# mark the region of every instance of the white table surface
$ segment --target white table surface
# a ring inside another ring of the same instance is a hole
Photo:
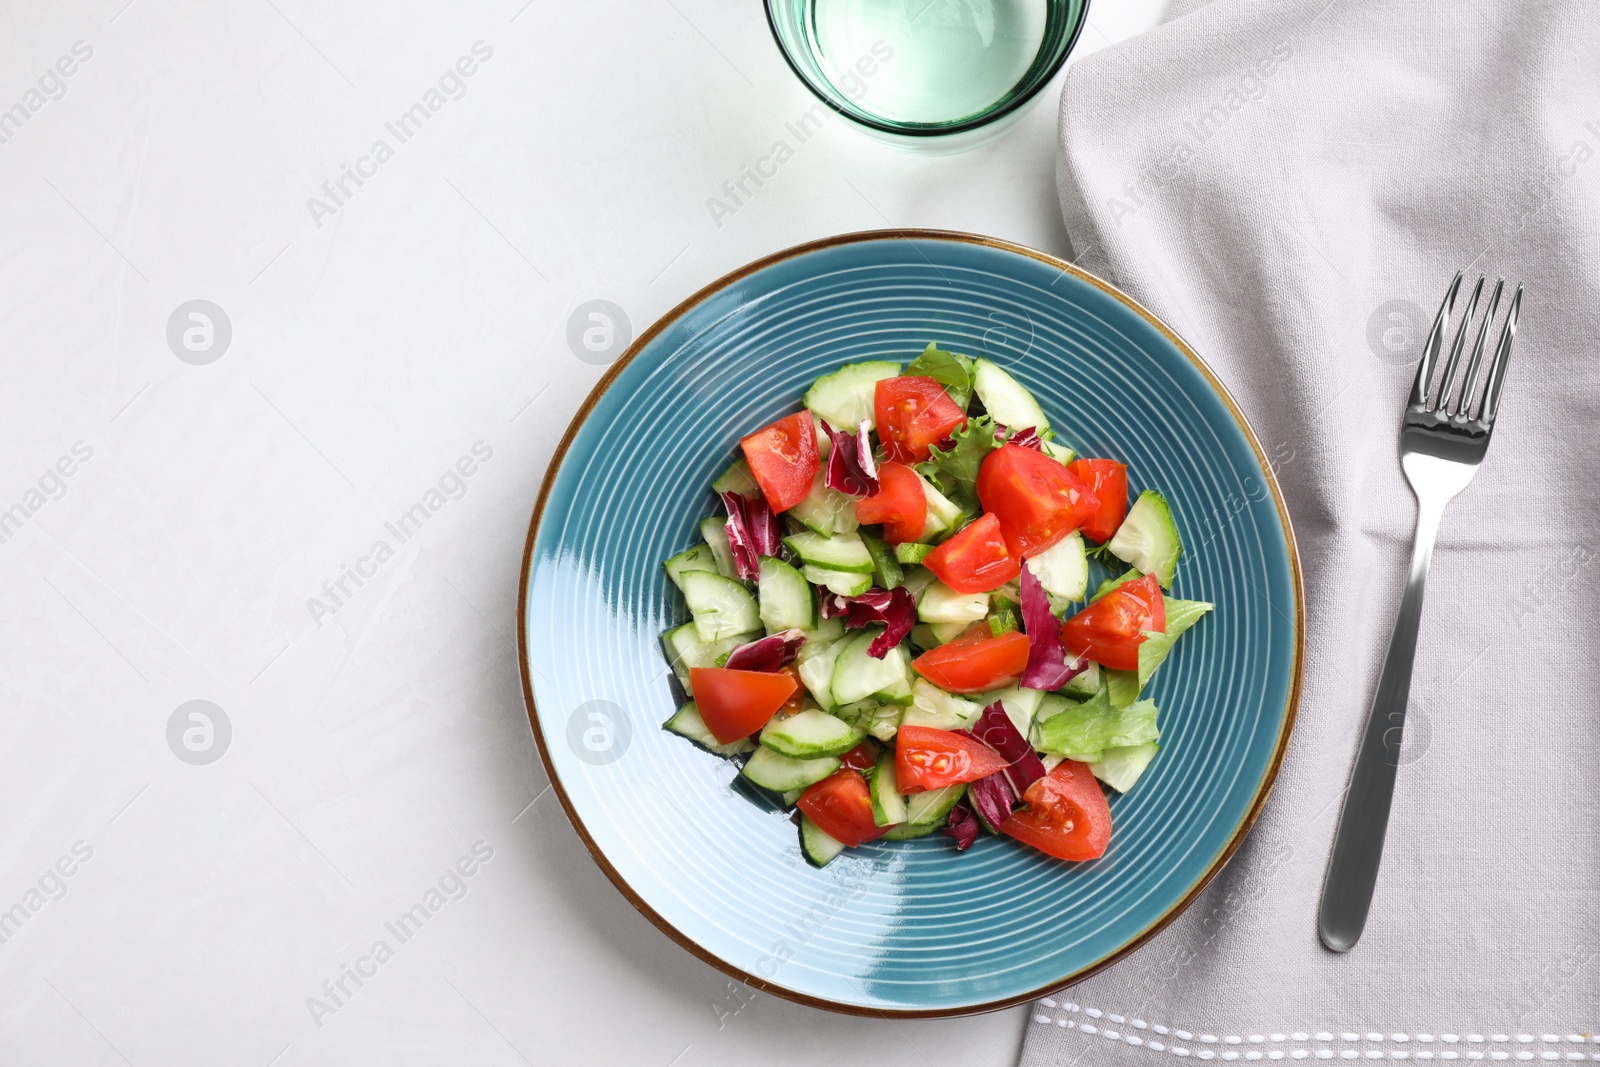
[[[606,881],[547,790],[520,694],[514,645],[516,583],[527,518],[555,443],[603,368],[577,359],[565,341],[568,315],[591,298],[615,301],[638,331],[695,289],[757,256],[826,234],[894,225],[974,230],[1065,253],[1053,186],[1057,87],[1000,141],[962,156],[909,156],[831,122],[731,217],[714,220],[705,203],[813,103],[779,58],[754,0],[319,5],[300,0],[37,0],[0,11],[0,110],[19,102],[0,160],[0,499],[0,698],[0,937],[0,1064],[531,1064],[1013,1064],[1025,1009],[960,1020],[916,1023],[839,1017],[741,989],[660,934]],[[181,361],[166,337],[174,309],[199,298],[224,309],[232,339]],[[490,54],[405,144],[385,130],[479,41]],[[1100,0],[1078,54],[1153,25],[1163,0]],[[475,848],[492,853],[403,944],[386,929]],[[324,212],[307,204],[382,137],[395,151]],[[189,700],[212,701],[232,730],[189,737],[200,765],[168,721]],[[429,518],[402,546],[387,525],[420,501]],[[358,964],[370,974],[333,1000],[323,986]],[[370,574],[333,599],[323,590],[349,566]],[[445,475],[475,447],[491,455],[459,482]],[[361,963],[380,938],[393,957]]]

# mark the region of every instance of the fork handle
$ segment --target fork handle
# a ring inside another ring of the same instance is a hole
[[[1379,869],[1396,777],[1426,581],[1445,501],[1419,499],[1419,511],[1409,574],[1345,799],[1323,888],[1319,920],[1320,936],[1326,946],[1337,953],[1349,950],[1359,939],[1366,921]]]

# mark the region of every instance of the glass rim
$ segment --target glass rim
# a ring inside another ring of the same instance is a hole
[[[848,120],[868,129],[899,136],[920,137],[937,137],[969,131],[986,126],[1028,105],[1057,74],[1073,51],[1087,21],[1091,0],[1083,0],[1058,57],[1038,76],[1033,86],[1000,105],[960,120],[943,123],[899,123],[856,113],[842,106],[814,82],[798,65],[778,28],[772,7],[783,0],[764,0],[763,7],[770,33],[787,66],[800,82],[824,105]]]

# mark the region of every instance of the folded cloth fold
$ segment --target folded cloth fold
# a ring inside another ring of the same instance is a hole
[[[1307,583],[1307,673],[1297,725],[1275,792],[1242,851],[1180,918],[1115,967],[1035,1006],[1023,1064],[1143,1065],[1172,1059],[1600,1060],[1600,902],[1600,532],[1600,17],[1591,0],[1481,0],[1469,3],[1362,0],[1188,1],[1159,29],[1077,63],[1064,83],[1059,184],[1069,235],[1083,265],[1118,284],[1180,332],[1228,384],[1273,459],[1294,521]],[[1476,480],[1447,510],[1429,585],[1384,863],[1363,940],[1342,957],[1319,945],[1315,917],[1332,835],[1402,587],[1416,508],[1396,456],[1399,419],[1427,327],[1455,270],[1528,286],[1495,438]]]

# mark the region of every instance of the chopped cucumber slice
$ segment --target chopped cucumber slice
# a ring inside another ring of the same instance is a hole
[[[1088,698],[1094,696],[1101,686],[1102,669],[1098,663],[1089,660],[1084,670],[1073,677],[1063,686],[1061,692],[1069,696]]]
[[[929,624],[919,622],[913,626],[909,636],[912,643],[922,650],[930,650],[943,643],[935,634],[933,626]]]
[[[929,624],[929,628],[936,641],[940,644],[944,644],[954,640],[966,632],[972,624],[965,622],[956,622],[954,623],[937,623]]]
[[[1029,427],[1035,428],[1041,436],[1049,429],[1049,423],[1042,409],[1032,395],[1005,370],[990,360],[980,358],[975,361],[974,390],[995,423],[1004,425],[1013,433]]]
[[[965,515],[961,508],[948,499],[925,477],[919,473],[918,477],[922,483],[927,504],[927,511],[924,529],[917,541],[931,544],[954,532],[962,525]]]
[[[887,744],[892,742],[898,731],[905,708],[895,704],[883,704],[877,706],[874,720],[867,727],[868,733],[878,740]]]
[[[841,853],[847,846],[826,833],[805,815],[801,813],[799,829],[800,844],[802,852],[810,863],[819,868],[824,867]]]
[[[709,545],[701,543],[666,560],[663,565],[669,578],[681,589],[682,585],[681,574],[690,571],[707,571],[713,573],[720,573],[715,554]]]
[[[842,755],[857,746],[866,735],[866,731],[852,726],[822,710],[808,709],[780,720],[774,717],[761,731],[760,744],[782,755],[797,760],[808,760]]]
[[[835,705],[844,705],[881,694],[892,695],[906,683],[910,672],[909,661],[903,644],[896,646],[880,659],[870,655],[868,649],[873,639],[884,631],[882,626],[869,626],[853,637],[846,640],[835,664],[832,682],[832,697]]]
[[[1088,561],[1082,534],[1075,531],[1048,549],[1028,558],[1026,564],[1048,593],[1072,601],[1082,600],[1088,586]]]
[[[909,705],[913,700],[912,685],[912,673],[909,669],[892,685],[874,694],[874,698],[881,704],[903,706]],[[902,658],[904,653],[902,648]]]
[[[683,574],[681,583],[685,599],[694,617],[694,624],[702,640],[713,642],[760,628],[761,622],[757,602],[741,584],[718,574],[702,571],[688,571]]]
[[[741,457],[737,459],[720,475],[711,484],[712,491],[716,493],[732,492],[749,497],[758,497],[762,494],[751,472],[745,459]]]
[[[979,698],[982,707],[986,707],[998,700],[1010,720],[1024,738],[1029,737],[1032,723],[1045,695],[1043,691],[1025,688],[1017,684],[1007,688],[984,694]]]
[[[824,538],[813,532],[803,532],[784,538],[784,544],[806,564],[830,570],[871,575],[874,569],[873,558],[858,532],[854,531]]]
[[[904,574],[895,554],[880,537],[870,531],[862,529],[859,534],[869,553],[874,565],[874,574],[880,587],[890,591],[903,583]]]
[[[928,586],[936,580],[933,572],[922,566],[915,566],[906,573],[902,584],[913,597],[914,601],[919,601]]]
[[[726,532],[726,520],[715,516],[709,516],[701,521],[700,532],[703,539],[714,555],[717,570],[724,578],[735,579],[736,575],[730,546]]]
[[[815,643],[809,640],[798,653],[796,664],[801,681],[824,711],[831,711],[836,706],[832,696],[832,680],[836,661],[846,642],[839,640],[823,643]]]
[[[915,826],[942,826],[947,819],[950,811],[963,797],[967,789],[967,783],[960,783],[939,789],[928,790],[910,795],[907,799],[907,824]]]
[[[691,701],[683,705],[664,724],[664,728],[688,739],[706,750],[721,756],[731,756],[751,751],[755,747],[747,737],[728,744],[719,743],[704,722],[695,703]]]
[[[918,604],[918,617],[920,621],[932,623],[957,623],[968,624],[984,619],[988,614],[990,597],[987,593],[959,594],[936,579],[926,587]]]
[[[1139,745],[1110,748],[1101,753],[1100,760],[1090,764],[1090,771],[1104,783],[1121,793],[1129,791],[1141,776],[1159,751],[1159,745],[1154,740]]]
[[[912,839],[928,836],[940,827],[936,824],[928,824],[920,825],[908,823],[903,823],[894,826],[885,832],[882,839],[891,841]]]
[[[762,557],[760,561],[758,588],[760,620],[769,635],[790,629],[808,630],[815,624],[817,614],[814,594],[810,585],[794,567],[774,557]]]
[[[818,620],[814,626],[806,630],[807,644],[824,644],[838,640],[844,636],[845,632],[842,618],[835,617],[824,620]]]
[[[710,667],[718,665],[719,661],[740,645],[761,635],[755,633],[737,634],[718,642],[707,642],[702,639],[694,623],[687,623],[664,632],[662,642],[668,662],[686,693],[691,693],[690,670],[696,667]]]
[[[898,362],[878,361],[865,361],[845,365],[832,373],[819,377],[802,397],[802,404],[838,429],[854,430],[864,420],[869,421],[869,429],[873,428],[875,390],[877,381],[899,375],[901,366]]]
[[[804,789],[795,789],[781,794],[782,805],[786,808],[793,808],[799,798],[804,793]]]
[[[868,573],[843,572],[809,564],[802,567],[802,573],[805,579],[812,584],[824,587],[830,592],[842,596],[857,596],[867,592],[872,586],[873,575]]]
[[[933,546],[914,542],[907,542],[897,545],[894,549],[897,561],[904,565],[913,565],[921,563],[933,550]]]
[[[1064,465],[1071,463],[1076,457],[1076,453],[1073,449],[1050,440],[1046,440],[1041,442],[1044,453]]]
[[[816,535],[827,537],[856,530],[859,524],[855,516],[855,500],[848,495],[825,487],[823,470],[819,468],[815,475],[808,495],[785,512]]]
[[[924,679],[918,678],[914,683],[912,701],[902,716],[901,725],[922,726],[945,730],[967,729],[976,723],[983,710],[983,705],[946,692]]]
[[[896,754],[891,748],[882,754],[872,774],[870,785],[872,809],[875,823],[881,827],[904,823],[907,817],[905,798],[898,792],[895,766]]]
[[[1146,574],[1155,574],[1163,588],[1170,588],[1182,549],[1182,543],[1169,506],[1162,494],[1147,489],[1140,494],[1107,546],[1110,553]]]
[[[780,794],[810,786],[834,773],[840,766],[839,758],[831,757],[803,760],[792,759],[764,746],[758,746],[741,771],[742,775],[756,785]]]

